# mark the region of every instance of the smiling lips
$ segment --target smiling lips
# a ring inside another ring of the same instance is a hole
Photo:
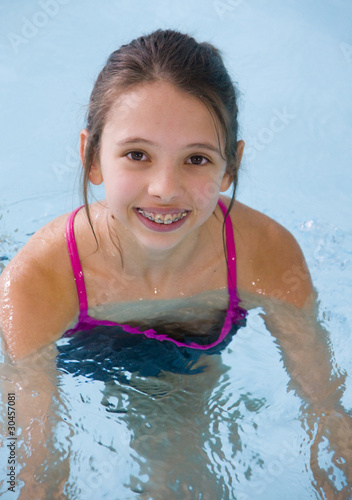
[[[163,214],[149,211],[138,208],[138,212],[144,217],[158,224],[171,224],[178,221],[182,219],[187,215],[189,211],[186,210],[181,212],[169,213]]]

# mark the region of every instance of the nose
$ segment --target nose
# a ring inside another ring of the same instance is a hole
[[[181,197],[184,191],[182,180],[182,175],[178,168],[174,165],[170,164],[169,165],[164,163],[152,170],[150,181],[149,179],[148,194],[151,196],[156,197],[165,202],[169,202]]]

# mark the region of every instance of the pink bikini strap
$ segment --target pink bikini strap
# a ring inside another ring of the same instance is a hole
[[[80,311],[80,314],[87,315],[88,304],[84,277],[79,257],[74,231],[74,220],[77,213],[82,207],[82,205],[72,212],[67,219],[65,233],[67,244],[78,295]],[[232,222],[229,214],[225,219],[226,247],[227,255],[228,277],[228,286],[229,292],[236,291],[237,276],[236,273],[236,254]],[[227,212],[227,208],[223,202],[219,199],[218,202],[225,218]],[[233,295],[230,292],[230,297]]]
[[[72,212],[68,218],[66,223],[65,234],[74,277],[76,284],[79,302],[80,314],[86,314],[88,308],[88,304],[85,283],[82,269],[79,257],[74,231],[74,220],[77,213],[82,207],[82,205]]]
[[[226,218],[227,211],[227,207],[219,198],[218,203],[222,211],[225,218],[226,247],[227,258],[228,274],[228,287],[229,291],[236,291],[237,285],[236,262],[236,254],[234,237],[232,221],[229,213]],[[230,296],[232,295],[230,292]]]

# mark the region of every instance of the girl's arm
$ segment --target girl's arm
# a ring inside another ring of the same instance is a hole
[[[236,201],[231,213],[231,217],[233,224],[236,248],[238,288],[253,295],[255,301],[261,298],[268,298],[274,302],[289,303],[301,308],[308,302],[313,302],[313,287],[309,272],[302,252],[297,242],[290,232],[269,217]]]
[[[69,453],[56,445],[60,440],[56,439],[57,425],[64,422],[63,414],[65,407],[61,400],[60,393],[57,382],[57,373],[55,360],[56,352],[55,345],[49,347],[15,364],[8,360],[0,364],[0,381],[2,401],[1,432],[6,445],[11,444],[11,458],[9,450],[5,456],[4,467],[7,473],[13,467],[14,484],[6,484],[6,488],[12,486],[12,492],[19,493],[19,499],[64,499],[63,488],[69,477]]]
[[[280,226],[270,226],[266,239],[262,240],[260,257],[256,260],[257,271],[260,278],[262,293],[263,318],[268,329],[276,339],[281,350],[284,363],[291,380],[291,386],[306,404],[302,406],[302,424],[314,438],[311,447],[311,467],[315,480],[314,486],[321,497],[331,499],[341,499],[350,498],[352,479],[352,420],[341,404],[345,375],[332,368],[332,354],[327,333],[317,321],[316,316],[314,295],[310,277],[303,255],[297,243],[291,235]],[[330,449],[334,454],[334,465],[344,473],[345,485],[339,492],[329,477],[329,473],[320,467],[318,458],[319,447],[328,441]]]
[[[350,498],[352,479],[352,419],[345,411],[341,404],[345,375],[333,369],[332,362],[333,353],[330,347],[327,333],[317,321],[315,307],[315,295],[307,266],[301,250],[293,236],[284,228],[264,215],[242,206],[237,207],[237,221],[234,225],[237,236],[236,244],[242,256],[245,272],[241,274],[241,260],[238,271],[243,288],[250,293],[244,301],[244,306],[258,306],[264,308],[263,318],[268,329],[275,338],[281,350],[285,367],[291,378],[291,386],[306,404],[302,407],[304,423],[314,438],[311,448],[311,467],[315,480],[315,487],[320,495],[326,494],[326,498]],[[347,482],[341,491],[337,491],[327,472],[320,468],[318,459],[319,445],[323,444],[324,439],[328,440],[330,448],[334,453],[334,464],[343,472]]]
[[[40,349],[50,343],[55,341],[60,337],[74,317],[78,308],[78,302],[64,234],[64,217],[60,217],[34,234],[27,244],[11,261],[0,276],[0,325],[6,344],[7,350],[12,359],[18,360]]]
[[[268,313],[263,315],[264,320],[268,329],[276,339],[281,351],[283,360],[291,379],[291,387],[301,398],[306,403],[302,405],[302,423],[314,437],[311,447],[311,467],[316,482],[315,487],[320,494],[325,493],[329,499],[342,498],[350,498],[352,481],[352,419],[346,412],[341,403],[344,386],[345,374],[332,367],[333,354],[329,341],[327,333],[317,321],[312,308],[300,310],[295,307],[276,304],[271,304]],[[327,471],[321,469],[318,461],[319,447],[324,445],[324,441],[329,443],[329,447],[334,455],[333,461],[336,467],[344,473],[346,483],[341,491],[337,491]]]

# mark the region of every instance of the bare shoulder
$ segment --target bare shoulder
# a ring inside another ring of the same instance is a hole
[[[19,359],[53,341],[60,337],[65,328],[74,317],[77,306],[77,301],[69,257],[66,244],[65,233],[67,214],[55,219],[34,234],[27,243],[11,261],[0,276],[0,326],[7,345],[9,354],[15,359]]]
[[[293,235],[281,225],[266,215],[243,204],[236,201],[231,211],[231,217],[234,229],[237,256],[238,278],[238,287],[250,292],[271,297],[302,307],[311,295],[313,290],[310,276],[304,256],[300,247]]]

